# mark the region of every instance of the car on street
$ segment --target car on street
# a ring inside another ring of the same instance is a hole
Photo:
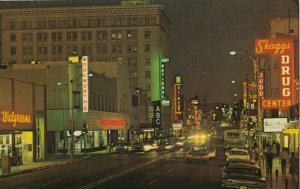
[[[250,188],[265,189],[266,187],[266,180],[262,175],[261,168],[258,166],[245,163],[232,163],[227,167],[226,172],[222,179],[221,183],[221,187],[222,189],[229,188]]]
[[[117,153],[126,153],[130,151],[129,145],[127,143],[123,142],[118,142],[114,148],[114,151]]]
[[[131,152],[143,152],[144,150],[144,143],[142,142],[135,142],[131,144],[130,149]]]
[[[231,149],[228,153],[226,157],[226,160],[229,161],[231,159],[243,159],[250,160],[250,155],[247,150],[238,148],[235,148]]]
[[[191,149],[187,152],[185,157],[188,162],[190,162],[196,160],[209,160],[209,152],[207,148],[203,146],[195,146],[191,148],[189,148]]]
[[[144,147],[143,147],[145,152],[148,151],[154,150],[158,148],[158,146],[157,141],[151,140],[147,141],[144,141]]]

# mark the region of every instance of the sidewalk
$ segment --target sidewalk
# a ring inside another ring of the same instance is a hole
[[[273,160],[273,164],[272,177],[266,174],[266,166],[265,162],[262,162],[261,167],[263,176],[266,178],[267,185],[267,189],[297,189],[299,188],[298,184],[299,178],[297,175],[295,181],[292,181],[291,175],[288,173],[289,168],[289,164],[287,164],[286,172],[284,176],[284,174],[282,174],[280,161],[279,158],[274,158]],[[276,179],[276,170],[278,170],[278,176]]]
[[[106,150],[101,151],[93,152],[92,152],[84,154],[85,153],[76,153],[74,156],[74,160],[73,162],[70,160],[70,156],[69,154],[65,155],[59,154],[54,154],[50,155],[47,159],[37,162],[33,162],[29,164],[24,164],[17,166],[11,166],[11,168],[10,173],[7,173],[3,174],[2,171],[1,167],[0,169],[0,178],[3,178],[20,174],[24,173],[33,172],[35,171],[49,168],[77,162],[86,158],[87,158],[92,155],[101,154],[109,154],[110,152]]]

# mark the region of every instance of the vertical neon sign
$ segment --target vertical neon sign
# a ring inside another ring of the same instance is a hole
[[[88,67],[88,58],[87,56],[83,56],[81,61],[82,63],[82,106],[83,112],[88,112],[89,108],[89,84]]]

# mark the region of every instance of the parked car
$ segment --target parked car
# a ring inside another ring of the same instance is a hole
[[[222,171],[222,178],[224,177],[226,170],[229,166],[229,165],[237,163],[241,163],[253,165],[256,165],[256,162],[250,160],[242,159],[231,159],[228,161],[227,162],[225,166],[223,166]]]
[[[188,162],[192,161],[193,160],[209,160],[209,154],[208,149],[202,146],[195,146],[191,148],[187,153],[185,157]]]
[[[261,170],[259,166],[243,163],[231,163],[227,168],[225,172],[226,172],[221,182],[221,187],[222,189],[229,188],[250,188],[265,189],[266,187],[266,180],[262,176]]]
[[[117,153],[125,153],[130,151],[129,145],[127,143],[123,142],[119,142],[119,144],[118,142],[114,148],[114,151]]]
[[[244,147],[240,145],[227,145],[225,148],[225,156],[227,156],[228,155],[230,150],[235,148],[240,149],[244,149]]]
[[[234,148],[230,150],[226,158],[227,162],[228,161],[231,159],[245,159],[250,160],[250,155],[247,150],[244,149]]]

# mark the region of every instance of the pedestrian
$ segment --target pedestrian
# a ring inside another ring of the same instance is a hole
[[[271,178],[272,177],[272,173],[273,159],[273,154],[270,148],[267,148],[265,153],[266,165],[267,173],[270,174]]]
[[[298,160],[295,156],[295,152],[292,152],[291,155],[290,159],[289,157],[289,162],[290,166],[289,169],[289,173],[290,173],[292,177],[292,181],[296,180],[295,179],[295,176],[298,172]]]
[[[277,155],[276,153],[277,157],[278,157],[280,153],[280,145],[278,141],[276,143],[276,147]]]
[[[282,148],[282,152],[281,150],[279,157],[281,161],[281,166],[282,174],[285,174],[286,172],[286,165],[287,161],[289,158],[289,154],[285,148]]]
[[[273,157],[276,157],[277,153],[277,150],[276,143],[274,140],[272,143],[271,149],[272,148]]]

